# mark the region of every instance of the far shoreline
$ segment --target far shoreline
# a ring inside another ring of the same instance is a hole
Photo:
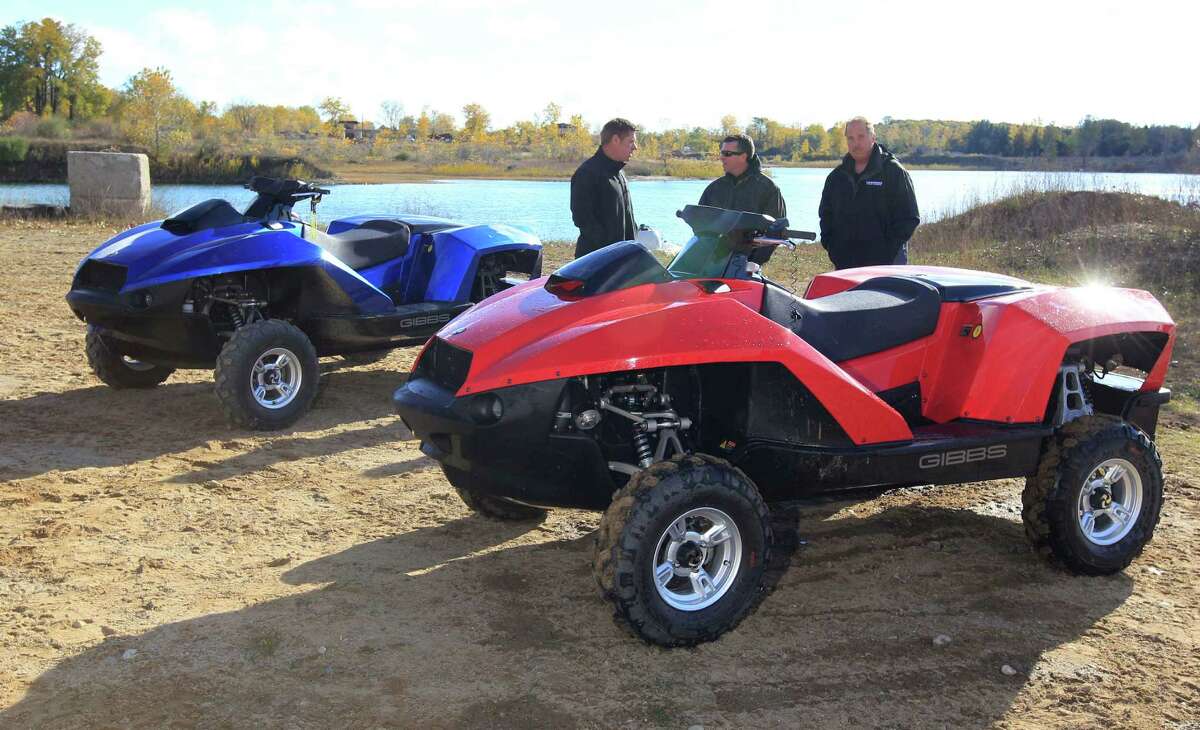
[[[548,182],[570,181],[570,174],[533,176],[518,174],[507,174],[502,170],[490,171],[486,174],[446,174],[430,172],[405,172],[401,173],[361,171],[336,166],[331,170],[336,176],[327,181],[336,185],[361,184],[367,185],[446,182],[460,180],[478,180]],[[963,165],[904,163],[905,168],[911,171],[988,172],[1042,173],[1071,175],[1104,174],[1148,174],[1191,175],[1200,177],[1200,173],[1162,170],[1111,170],[1090,168],[1016,169],[1009,167],[979,167]],[[720,173],[710,176],[677,176],[657,174],[640,175],[627,173],[627,179],[644,182],[649,181],[709,181],[718,177]],[[841,161],[829,161],[820,163],[782,164],[765,163],[763,169],[768,171],[774,169],[810,169],[833,170]]]
[[[364,165],[329,165],[327,176],[314,176],[310,179],[322,183],[343,185],[423,184],[463,180],[498,181],[561,182],[570,180],[571,174],[535,175],[523,174],[520,169],[510,171],[495,169],[473,173],[434,171],[371,169]],[[914,171],[1037,173],[1070,175],[1111,174],[1135,175],[1148,174],[1182,175],[1200,177],[1200,172],[1156,169],[1139,170],[1119,169],[1099,169],[1095,167],[1053,167],[1041,166],[1025,168],[998,165],[994,166],[959,165],[921,162],[910,163],[902,161],[906,169]],[[708,181],[720,176],[719,170],[711,175],[627,174],[628,179],[641,182],[656,181]],[[783,169],[808,169],[833,170],[841,161],[829,161],[765,163],[764,170]],[[207,186],[240,185],[246,181],[239,177],[221,180],[207,179],[199,180],[173,179],[154,183],[161,185],[188,185]],[[51,176],[35,180],[25,179],[0,179],[0,186],[41,185],[67,185],[65,177]]]

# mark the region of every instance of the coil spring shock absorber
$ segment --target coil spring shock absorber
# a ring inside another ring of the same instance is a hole
[[[643,468],[649,467],[653,462],[653,453],[645,427],[639,424],[635,429],[633,438],[633,442],[639,466]]]
[[[230,307],[230,316],[236,330],[244,326],[245,320],[239,306],[234,305]]]

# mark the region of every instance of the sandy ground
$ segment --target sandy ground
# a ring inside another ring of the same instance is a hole
[[[83,330],[62,301],[75,263],[106,234],[95,226],[42,227],[4,222],[0,235],[0,727],[555,727],[630,726],[943,727],[1200,727],[1200,427],[1185,416],[1168,416],[1159,437],[1169,494],[1156,540],[1125,574],[1099,579],[1077,578],[1042,563],[1026,548],[1019,520],[1019,483],[1012,480],[888,493],[777,509],[775,526],[796,549],[779,551],[774,591],[734,633],[698,649],[667,651],[641,644],[615,627],[589,573],[592,513],[556,511],[542,524],[500,524],[467,514],[434,463],[405,441],[387,399],[410,365],[415,350],[399,350],[380,364],[354,368],[330,358],[315,410],[293,430],[263,436],[233,429],[223,421],[207,372],[180,372],[151,392],[117,392],[102,386],[88,371],[82,350]]]

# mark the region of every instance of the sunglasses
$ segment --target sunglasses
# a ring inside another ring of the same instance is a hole
[[[729,157],[746,154],[746,153],[741,151],[727,150],[720,150],[720,156],[725,157]]]

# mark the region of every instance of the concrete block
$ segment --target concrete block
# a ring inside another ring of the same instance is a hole
[[[145,216],[149,210],[151,189],[148,158],[145,154],[68,151],[67,156],[70,196],[70,210],[73,215],[96,215]]]

